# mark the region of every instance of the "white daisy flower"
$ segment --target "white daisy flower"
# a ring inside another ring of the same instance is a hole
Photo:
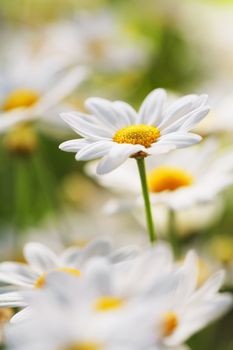
[[[62,101],[66,97],[87,77],[88,72],[85,67],[79,67],[71,69],[68,71],[59,72],[60,66],[56,69],[51,70],[49,62],[39,62],[27,54],[21,54],[14,59],[10,59],[5,67],[3,65],[0,75],[1,88],[0,101],[0,133],[4,133],[19,124],[33,121],[39,119],[49,124],[51,118],[52,108],[57,107],[58,103]]]
[[[200,141],[201,137],[199,135],[189,132],[193,127],[205,117],[209,110],[206,105],[207,95],[188,95],[181,98],[170,106],[164,106],[166,97],[166,92],[162,89],[156,89],[149,94],[144,101],[141,106],[138,113],[129,105],[125,102],[119,101],[112,102],[101,98],[90,98],[86,100],[86,107],[93,115],[88,115],[81,113],[72,112],[62,114],[62,118],[70,125],[73,130],[82,136],[82,139],[73,140],[62,143],[59,147],[64,151],[77,153],[76,160],[89,160],[98,158],[102,158],[97,168],[98,174],[104,174],[113,170],[119,166],[130,157],[138,158],[160,153],[165,153],[173,149],[187,147]]]
[[[232,150],[219,151],[219,144],[214,140],[208,140],[200,145],[189,149],[173,152],[167,155],[152,157],[146,159],[147,175],[147,180],[152,204],[163,204],[167,207],[176,210],[187,209],[199,204],[211,202],[222,191],[233,182],[233,155]],[[96,175],[96,162],[91,163],[86,166],[87,173],[95,178],[102,186],[110,188],[114,191],[125,195],[127,193],[134,197],[124,202],[122,199],[122,204],[118,201],[112,201],[109,205],[109,210],[114,211],[131,208],[142,204],[140,196],[140,186],[139,179],[135,177],[136,165],[133,160],[129,160],[128,162],[111,173],[103,176]]]
[[[137,345],[137,338],[133,333],[133,329],[127,321],[132,321],[128,316],[127,311],[117,301],[112,299],[102,298],[98,295],[91,298],[84,295],[85,290],[74,279],[55,276],[50,275],[54,278],[48,281],[50,289],[45,290],[40,295],[36,293],[28,299],[31,306],[30,312],[24,321],[9,325],[7,332],[7,344],[10,349],[38,350],[43,348],[45,350],[56,350],[60,349],[69,350],[150,350],[169,350],[171,348],[163,345],[153,345],[153,347],[144,346],[141,342]],[[106,304],[103,309],[98,309],[98,302],[104,302],[105,300]],[[188,350],[183,346],[172,348],[174,350]],[[40,337],[37,330],[40,329]]]
[[[67,279],[61,272],[59,278],[57,273],[52,273],[46,277],[46,286],[43,290],[49,298],[45,304],[41,298],[36,301],[35,307],[40,309],[40,313],[44,315],[49,314],[47,319],[48,325],[43,324],[48,331],[47,335],[52,337],[49,318],[55,320],[59,313],[64,311],[61,301],[61,294],[66,306],[66,310],[65,314],[69,319],[57,317],[56,323],[62,321],[56,327],[60,336],[49,340],[44,332],[40,340],[45,347],[50,344],[50,349],[56,349],[72,342],[83,344],[95,344],[100,341],[105,343],[104,349],[112,347],[112,332],[123,323],[122,316],[126,316],[124,309],[122,315],[123,297],[132,298],[134,294],[139,298],[142,293],[150,288],[152,283],[161,279],[161,268],[164,267],[164,274],[166,275],[174,268],[170,249],[163,245],[158,245],[144,254],[138,259],[134,259],[132,264],[128,261],[113,264],[105,259],[95,258],[88,263],[83,269],[81,279]],[[35,291],[28,301],[30,308],[26,312],[20,314],[19,319],[25,318],[29,318],[31,325],[31,314],[33,311],[33,304],[30,299],[36,297]],[[47,304],[48,301],[51,309],[45,313],[41,311]],[[148,264],[152,264],[157,269],[152,269],[145,274]],[[122,330],[125,329],[124,336],[119,333],[122,338],[128,338],[127,331],[122,324]],[[115,320],[115,311],[120,310],[121,319],[119,321],[117,312]],[[129,279],[122,278],[126,271],[129,273]],[[33,320],[41,322],[39,314]],[[123,348],[132,348],[124,345],[120,339]],[[141,278],[142,283],[138,284],[138,278]],[[66,323],[67,331],[63,328]],[[41,299],[43,304],[39,307]],[[22,341],[16,343],[23,345]],[[26,336],[24,340],[28,341]],[[112,291],[110,296],[110,288]],[[64,284],[66,287],[64,291]]]
[[[8,331],[8,342],[12,349],[25,349],[36,350],[42,348],[46,350],[71,349],[106,350],[104,349],[149,350],[155,350],[182,349],[182,344],[193,334],[224,313],[230,307],[232,300],[230,295],[217,293],[223,281],[224,274],[220,272],[211,277],[200,289],[196,288],[197,276],[196,261],[195,254],[189,253],[181,267],[167,269],[165,264],[156,255],[157,251],[150,250],[135,263],[134,261],[113,265],[103,258],[97,258],[91,261],[86,265],[82,279],[75,279],[71,276],[54,272],[48,276],[46,288],[38,293],[34,293],[28,296],[31,307],[30,312],[25,321],[12,326]],[[156,262],[160,265],[149,264]]]
[[[59,255],[56,254],[46,246],[40,243],[35,243],[31,242],[25,245],[24,250],[24,256],[27,263],[7,262],[0,263],[0,282],[11,286],[9,293],[4,293],[5,288],[3,288],[3,292],[0,296],[0,307],[23,307],[26,305],[23,297],[22,296],[22,291],[28,290],[32,290],[36,288],[42,288],[45,283],[45,276],[52,271],[62,271],[72,275],[79,276],[83,267],[89,259],[98,256],[107,256],[111,261],[116,262],[127,259],[136,254],[136,250],[133,247],[129,248],[121,248],[113,252],[110,245],[107,241],[96,240],[83,248],[73,247],[69,248]]]
[[[217,293],[223,283],[224,277],[223,271],[220,271],[211,276],[201,287],[198,287],[198,264],[197,257],[191,252],[187,254],[184,265],[174,273],[174,279],[165,291],[161,290],[154,299],[147,300],[147,306],[144,305],[144,317],[139,315],[140,322],[145,325],[148,338],[153,341],[155,334],[154,330],[155,326],[160,330],[156,335],[157,336],[156,343],[171,347],[177,346],[188,340],[191,336],[199,331],[215,320],[228,310],[232,304],[232,295],[225,293]]]

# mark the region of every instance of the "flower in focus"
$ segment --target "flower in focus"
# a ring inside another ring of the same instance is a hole
[[[61,144],[60,147],[64,151],[77,153],[76,160],[89,160],[98,158],[102,158],[97,168],[97,173],[102,174],[108,173],[119,166],[130,157],[144,157],[155,154],[161,153],[165,153],[173,149],[187,147],[200,141],[201,137],[199,135],[189,132],[193,127],[205,117],[209,110],[206,105],[207,95],[189,95],[185,96],[169,106],[164,106],[166,97],[166,92],[162,89],[156,89],[149,94],[144,101],[141,106],[138,113],[129,105],[125,102],[119,101],[112,102],[101,98],[89,98],[86,102],[86,107],[93,115],[72,112],[62,114],[62,117],[71,127],[75,131],[82,136],[82,139],[68,141]]]
[[[87,246],[81,249],[77,247],[70,247],[61,254],[57,255],[43,244],[30,242],[24,246],[24,256],[27,263],[25,264],[14,262],[4,262],[0,264],[0,282],[6,284],[11,287],[9,292],[4,292],[5,288],[4,286],[2,292],[0,295],[0,307],[22,307],[26,306],[24,298],[22,296],[22,291],[45,287],[46,276],[53,271],[60,271],[79,277],[82,272],[82,268],[90,258],[97,256],[106,256],[114,262],[130,258],[131,254],[135,254],[135,249],[120,249],[113,252],[108,242],[99,240],[88,244]]]
[[[217,195],[233,182],[233,158],[232,149],[220,152],[218,143],[213,140],[209,140],[201,145],[191,148],[193,149],[179,150],[166,155],[146,158],[148,187],[150,191],[152,204],[157,204],[161,203],[170,208],[177,210],[187,209],[197,204],[203,204],[214,200]],[[104,176],[97,176],[95,171],[96,165],[94,162],[87,165],[87,172],[96,179],[102,185],[121,193],[128,193],[134,196],[133,200],[127,200],[125,206],[123,200],[122,207],[129,208],[136,205],[137,206],[141,203],[139,199],[135,202],[135,195],[139,195],[140,185],[138,179],[134,176],[136,169],[135,163],[131,160],[111,173]],[[120,209],[122,204],[114,202],[115,210]]]
[[[104,258],[96,258],[90,261],[84,268],[82,278],[76,279],[70,275],[54,272],[47,276],[46,288],[27,295],[30,311],[25,320],[16,324],[10,325],[7,332],[10,349],[50,350],[65,349],[86,349],[90,350],[109,349],[143,350],[152,349],[160,350],[177,349],[182,349],[182,343],[187,340],[190,336],[224,313],[231,306],[232,298],[227,294],[219,294],[218,290],[222,283],[224,274],[220,272],[212,276],[201,288],[197,289],[197,263],[195,254],[189,253],[181,266],[177,266],[170,262],[166,267],[168,252],[160,247],[151,249],[138,258],[117,264],[113,264]],[[147,268],[154,265],[154,269]]]

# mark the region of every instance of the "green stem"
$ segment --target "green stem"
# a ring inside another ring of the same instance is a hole
[[[141,182],[142,192],[144,201],[146,218],[148,230],[150,241],[152,244],[156,239],[156,237],[154,225],[152,216],[151,207],[148,189],[146,175],[144,158],[136,158]]]
[[[179,258],[181,253],[180,248],[179,240],[177,236],[176,226],[176,222],[175,218],[176,214],[174,210],[173,209],[169,209],[168,216],[168,236],[173,252],[175,257],[178,258]]]

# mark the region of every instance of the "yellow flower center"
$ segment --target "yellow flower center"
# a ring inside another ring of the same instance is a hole
[[[24,124],[23,125],[17,126],[13,128],[6,134],[3,140],[4,145],[6,149],[12,153],[25,155],[26,154],[30,154],[37,150],[38,144],[38,139],[37,135],[35,131],[30,125]]]
[[[173,191],[181,187],[189,186],[193,183],[193,179],[192,175],[185,171],[186,170],[171,167],[163,166],[157,168],[150,171],[147,177],[149,189],[152,192]]]
[[[178,320],[177,315],[172,311],[166,312],[163,316],[161,324],[162,334],[164,336],[170,336],[174,332],[178,325]]]
[[[83,343],[78,343],[72,344],[62,349],[63,350],[101,350],[102,347],[98,344],[93,342],[81,342]]]
[[[88,45],[88,49],[91,56],[97,58],[102,58],[104,56],[106,49],[106,43],[105,41],[96,39],[97,40],[91,40]]]
[[[121,129],[116,132],[113,138],[113,141],[118,143],[120,144],[127,143],[125,144],[141,145],[147,148],[149,148],[153,142],[154,143],[160,136],[160,132],[156,127],[142,124],[138,125],[132,125]]]
[[[103,312],[121,308],[125,303],[125,301],[120,298],[111,296],[103,296],[105,297],[100,297],[100,298],[96,300],[94,308],[97,311]]]
[[[39,96],[35,91],[27,89],[19,89],[10,93],[5,100],[3,107],[3,111],[8,111],[16,108],[25,107],[29,107],[33,105],[38,101],[39,97]]]
[[[65,267],[61,268],[57,268],[44,273],[38,278],[34,285],[35,288],[43,288],[45,286],[46,282],[46,276],[51,272],[53,272],[58,271],[67,273],[76,277],[79,277],[80,275],[80,271],[76,269]]]
[[[1,325],[6,322],[10,320],[10,319],[13,315],[14,313],[13,309],[9,308],[0,308],[0,325]]]

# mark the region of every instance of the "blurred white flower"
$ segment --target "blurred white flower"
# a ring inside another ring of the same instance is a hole
[[[59,255],[57,255],[46,246],[40,243],[34,243],[32,242],[25,245],[24,250],[24,256],[27,263],[7,262],[0,263],[0,282],[10,286],[10,293],[4,293],[5,289],[4,286],[2,292],[0,295],[0,307],[22,307],[26,306],[24,298],[22,296],[22,291],[45,287],[45,276],[52,271],[62,271],[72,275],[79,276],[83,267],[89,259],[98,256],[107,256],[111,261],[116,262],[120,260],[128,259],[137,252],[132,247],[127,249],[127,247],[113,251],[112,250],[110,244],[106,241],[96,240],[86,246],[82,249],[74,246],[67,249]]]
[[[88,74],[88,70],[84,67],[76,67],[66,71],[59,71],[60,66],[51,68],[49,62],[41,62],[27,54],[20,54],[9,58],[6,65],[1,67],[0,78],[1,87],[0,100],[0,133],[4,133],[23,123],[35,121],[39,119],[45,123],[55,123],[53,119],[53,108],[58,108],[58,104],[64,100],[64,98],[71,94],[77,86],[79,86],[86,78]],[[57,116],[57,124],[61,124]],[[61,107],[60,112],[63,110]]]
[[[98,350],[102,349],[149,350],[154,350],[182,349],[182,343],[187,340],[190,336],[224,313],[231,306],[232,298],[227,294],[219,294],[218,290],[222,283],[224,274],[220,272],[214,275],[200,288],[196,289],[197,277],[197,263],[195,255],[190,251],[181,267],[177,267],[172,263],[169,253],[165,248],[152,248],[134,260],[113,264],[103,258],[96,258],[92,260],[85,266],[82,277],[78,279],[65,274],[54,272],[47,276],[46,288],[27,295],[30,309],[26,318],[20,322],[9,327],[7,334],[8,344],[11,349],[37,350],[78,349]]]
[[[166,92],[162,89],[156,89],[149,94],[142,104],[138,113],[129,105],[125,102],[119,101],[112,102],[101,98],[89,98],[86,102],[86,106],[93,115],[72,112],[62,114],[62,118],[78,133],[84,138],[81,139],[68,141],[61,144],[60,147],[64,151],[77,153],[76,160],[89,160],[103,157],[97,168],[97,173],[102,174],[108,173],[118,167],[130,157],[143,157],[150,155],[161,153],[165,153],[173,149],[187,147],[200,141],[201,136],[189,132],[193,127],[205,117],[209,110],[206,105],[207,95],[188,95],[181,98],[170,106],[165,108]]]
[[[161,319],[163,320],[162,325],[166,325],[159,337],[158,342],[168,346],[176,346],[186,341],[192,335],[223,314],[232,304],[232,298],[230,294],[224,294],[217,293],[223,282],[224,274],[222,270],[211,276],[199,289],[198,286],[198,261],[193,253],[189,253],[186,257],[184,264],[175,274],[179,281],[177,285],[173,284],[170,291],[161,294],[161,298],[155,298],[155,303],[148,301],[148,312],[145,311],[144,322],[150,324],[149,330],[153,337],[153,326],[156,321],[157,326],[161,326]],[[155,319],[154,310],[158,313]]]
[[[74,19],[56,23],[51,25],[45,29],[44,36],[41,47],[41,53],[45,56],[53,57],[55,62],[56,61],[63,65],[82,64],[93,66],[98,69],[110,71],[125,70],[136,66],[143,65],[146,59],[146,47],[142,42],[140,48],[140,39],[135,43],[127,37],[127,33],[123,30],[113,14],[108,11],[101,11],[96,13],[86,12],[82,11]]]
[[[209,140],[198,146],[185,150],[179,150],[163,156],[151,157],[146,159],[148,185],[151,195],[151,200],[152,204],[157,204],[161,203],[170,208],[177,210],[190,208],[196,204],[207,203],[213,200],[217,195],[233,182],[233,156],[232,149],[223,152],[219,152],[219,144],[213,140]],[[86,168],[89,175],[94,176],[100,184],[116,191],[133,196],[133,198],[122,199],[122,204],[116,201],[111,201],[109,210],[114,211],[131,208],[142,204],[140,196],[140,184],[138,179],[135,175],[136,169],[136,165],[131,159],[128,162],[109,174],[102,176],[95,175],[96,163],[89,163]]]
[[[223,214],[224,210],[224,204],[223,198],[218,197],[210,202],[201,204],[199,203],[187,208],[175,211],[174,222],[176,233],[179,237],[186,238],[195,234],[205,234],[207,229],[209,229],[219,222]],[[160,238],[167,236],[169,231],[169,220],[170,210],[163,203],[159,204],[153,205],[152,210],[153,216],[156,223],[157,233]],[[145,232],[146,224],[145,219],[144,212],[142,207],[137,207],[132,212],[136,221],[140,224],[140,227],[143,227],[143,232]],[[117,210],[121,210],[120,205],[120,201],[112,200],[104,207],[104,212],[110,214]],[[118,215],[108,215],[111,217],[115,217]]]

